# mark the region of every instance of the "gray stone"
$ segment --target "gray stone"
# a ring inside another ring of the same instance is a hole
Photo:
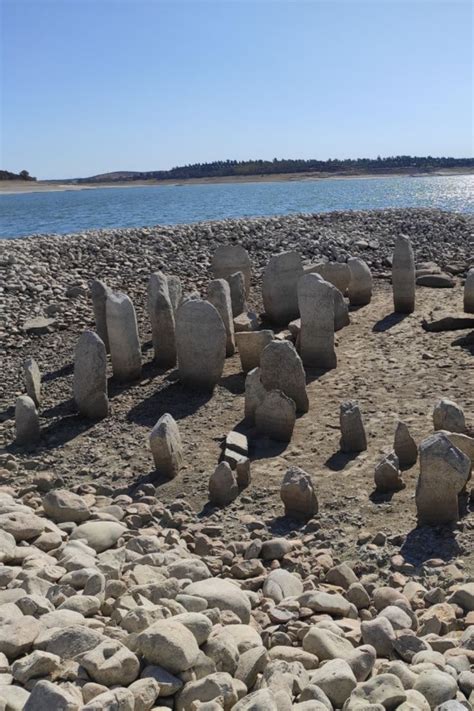
[[[27,395],[23,395],[17,398],[15,409],[15,425],[16,433],[15,440],[18,445],[25,446],[30,446],[35,444],[40,438],[40,426],[38,413],[36,409],[34,401]]]
[[[39,623],[34,617],[25,615],[17,618],[12,616],[12,617],[1,619],[0,630],[0,652],[4,654],[10,661],[15,659],[30,651],[32,646],[40,631],[40,627]]]
[[[227,462],[223,461],[216,468],[209,479],[209,499],[212,505],[225,506],[233,501],[239,493],[239,489],[236,477],[230,466]]]
[[[107,521],[88,521],[78,526],[70,536],[70,540],[83,539],[87,542],[87,545],[94,549],[98,553],[102,552],[114,546],[123,533],[127,530],[124,525],[115,521]]]
[[[264,270],[262,285],[262,295],[265,312],[270,320],[278,325],[285,325],[298,316],[299,312],[298,308],[297,285],[304,272],[300,256],[295,252],[287,252],[272,257]]]
[[[152,454],[157,472],[171,479],[177,476],[182,465],[183,461],[183,451],[181,439],[178,426],[171,414],[165,412],[159,419],[151,431],[149,441]]]
[[[118,380],[127,381],[139,378],[141,374],[141,354],[135,310],[132,302],[127,295],[120,293],[115,294],[111,293],[107,296],[106,307],[107,325],[113,373]]]
[[[255,423],[259,433],[277,441],[289,442],[291,439],[296,419],[296,409],[294,401],[279,390],[267,391],[261,404],[256,407],[255,414]]]
[[[418,456],[418,449],[415,441],[410,433],[407,425],[403,421],[398,421],[394,438],[394,451],[398,458],[400,466],[403,468],[409,467],[416,463]]]
[[[266,391],[279,390],[294,401],[297,412],[308,412],[309,404],[306,388],[306,377],[302,361],[293,345],[287,341],[271,341],[264,349],[261,355],[260,368],[260,380]]]
[[[85,500],[79,495],[65,489],[54,489],[44,496],[42,502],[46,516],[57,523],[70,522],[80,523],[90,518],[91,513]]]
[[[410,239],[404,235],[399,235],[395,241],[392,263],[392,282],[394,306],[394,311],[398,313],[411,314],[415,309],[415,283],[416,279],[415,270],[415,259],[413,250]]]
[[[90,330],[86,330],[81,335],[76,345],[74,361],[73,392],[75,402],[81,414],[90,419],[101,419],[107,416],[109,411],[109,405],[107,393],[107,377],[106,373],[107,359],[105,346],[99,336]]]
[[[215,699],[222,699],[222,706],[220,702],[214,709],[223,709],[229,711],[234,708],[237,701],[237,696],[234,686],[234,682],[230,674],[223,672],[215,672],[203,678],[197,680],[188,682],[185,686],[178,694],[176,698],[175,707],[176,711],[187,711],[194,708],[201,709],[206,707],[199,705],[194,706],[194,702],[210,702]]]
[[[348,263],[351,277],[348,289],[349,303],[354,306],[361,306],[370,303],[372,295],[372,276],[369,267],[362,259],[356,258],[349,258]]]
[[[463,411],[456,403],[445,398],[442,398],[435,406],[433,412],[433,422],[435,430],[446,430],[455,433],[465,433],[466,431],[465,419]]]
[[[311,683],[319,687],[327,696],[336,708],[341,708],[344,703],[349,697],[357,685],[357,681],[348,663],[342,659],[332,659],[311,674]]]
[[[334,330],[338,331],[350,324],[350,319],[348,306],[342,294],[335,286],[331,285],[334,298]]]
[[[260,368],[255,368],[248,373],[245,380],[245,417],[250,420],[254,420],[257,407],[262,403],[267,393],[267,392],[261,382],[260,373]]]
[[[167,277],[161,272],[151,273],[149,280],[147,291],[147,304],[149,319],[150,320],[155,361],[158,365],[167,368],[173,367],[176,363],[175,322],[174,310],[170,297]]]
[[[48,680],[44,679],[38,681],[34,686],[30,695],[24,706],[24,711],[45,711],[45,709],[54,709],[54,711],[78,711],[83,708],[82,699],[82,695],[79,688],[72,685],[62,686],[55,684]]]
[[[15,680],[24,685],[31,679],[38,678],[50,675],[55,672],[59,671],[61,664],[61,659],[59,656],[35,649],[34,652],[14,662],[12,666],[12,673]]]
[[[81,707],[81,711],[136,711],[135,698],[131,690],[121,687],[120,687],[101,693],[94,697],[87,703]]]
[[[26,393],[33,401],[38,408],[41,401],[41,376],[39,368],[36,362],[32,357],[28,357],[23,363],[23,369],[25,381]]]
[[[269,597],[274,600],[277,604],[287,597],[296,597],[302,594],[303,590],[303,582],[295,575],[286,570],[280,568],[271,571],[266,578],[263,585],[263,592],[264,596]]]
[[[360,452],[367,450],[367,443],[365,431],[360,410],[358,404],[352,401],[346,401],[341,404],[340,409],[340,429],[341,433],[340,448],[342,452]]]
[[[399,678],[393,674],[382,673],[357,686],[352,693],[348,708],[349,711],[353,709],[364,709],[372,705],[380,704],[383,709],[395,709],[406,700],[406,693]]]
[[[130,651],[127,647],[117,640],[111,639],[107,639],[95,647],[84,654],[81,658],[81,666],[84,667],[92,680],[107,687],[118,685],[127,686],[136,680],[138,676],[140,668],[140,664],[137,656]]]
[[[274,334],[272,330],[263,330],[259,331],[240,332],[235,335],[235,340],[239,354],[243,372],[248,372],[259,366],[261,357],[263,350],[274,338]]]
[[[172,275],[167,275],[168,289],[170,301],[173,308],[173,312],[175,313],[181,304],[182,298],[182,287],[180,278],[176,276]]]
[[[332,284],[333,284],[344,296],[348,288],[350,280],[350,270],[347,263],[331,262],[323,262],[303,267],[305,274],[310,273],[316,273],[321,275],[324,280]]]
[[[474,313],[474,267],[468,271],[464,286],[463,301],[464,311],[468,313]]]
[[[198,659],[199,649],[194,635],[182,623],[171,620],[159,620],[142,632],[137,639],[138,648],[147,661],[160,666],[174,674],[183,672],[192,667]],[[193,583],[198,586],[201,583]]]
[[[229,284],[225,279],[215,279],[208,284],[208,300],[217,310],[224,324],[226,331],[226,356],[228,357],[233,355],[235,351],[235,342],[231,295]]]
[[[220,610],[230,610],[236,614],[244,625],[248,624],[250,620],[250,615],[251,605],[248,597],[239,587],[228,580],[217,578],[208,578],[208,579],[195,582],[190,584],[183,590],[184,594],[196,596],[207,600],[209,607],[216,607]]]
[[[401,476],[401,473],[399,469],[399,461],[397,456],[393,451],[381,460],[375,469],[374,479],[376,488],[378,492],[386,493],[399,490],[404,488],[405,484]]]
[[[309,519],[318,512],[318,503],[310,476],[303,470],[297,467],[292,467],[285,472],[280,491],[280,496],[284,504],[285,510],[285,515],[293,518],[305,520]]]
[[[334,297],[334,287],[323,280],[318,274],[306,274],[299,280],[297,290],[301,324],[299,339],[300,354],[304,365],[308,367],[331,369],[336,367],[337,361],[334,345],[334,326],[335,320]]]
[[[246,292],[244,275],[241,271],[237,271],[226,278],[230,289],[231,305],[233,318],[236,317],[246,312],[247,307],[246,302]]]
[[[273,694],[269,688],[262,688],[245,696],[236,703],[233,707],[233,711],[279,711],[279,707],[276,702]]]
[[[218,279],[222,278],[226,279],[236,272],[242,272],[245,280],[245,291],[247,298],[250,292],[251,272],[251,262],[247,251],[240,245],[222,245],[216,249],[211,262],[211,270],[214,278]]]
[[[396,638],[394,629],[388,618],[384,617],[378,617],[372,620],[364,621],[361,624],[361,631],[364,644],[370,645],[375,648],[378,657],[384,657],[389,658],[392,654],[394,642]]]
[[[453,278],[446,274],[425,274],[427,275],[418,276],[415,283],[419,286],[434,288],[452,288],[455,286],[455,282]]]
[[[90,291],[94,315],[95,325],[95,331],[104,344],[107,353],[111,352],[110,351],[109,341],[107,328],[106,305],[107,298],[113,291],[103,282],[99,280],[93,280],[90,286]]]
[[[439,670],[427,670],[420,673],[414,685],[414,690],[418,691],[426,698],[432,709],[445,702],[455,698],[457,690],[457,684],[454,678],[449,674]]]
[[[181,305],[176,314],[176,342],[180,377],[185,384],[194,388],[212,391],[219,380],[223,371],[226,351],[226,331],[222,320],[215,307],[206,301],[197,299],[187,301]]]

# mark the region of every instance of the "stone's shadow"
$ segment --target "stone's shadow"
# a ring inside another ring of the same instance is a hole
[[[343,452],[342,450],[338,450],[338,451],[331,455],[323,464],[334,472],[341,471],[352,461],[358,457],[359,452]]]
[[[402,313],[392,312],[375,323],[372,329],[373,332],[384,332],[397,325],[403,321],[409,314]]]
[[[171,414],[176,421],[181,420],[195,413],[212,398],[212,392],[193,390],[176,380],[165,379],[158,390],[152,395],[131,408],[127,415],[127,420],[149,429],[153,427],[161,416],[166,413]]]
[[[41,412],[41,416],[49,419],[61,417],[60,418],[70,417],[77,414],[73,398],[69,398],[69,399],[50,407],[46,409]]]
[[[467,334],[457,338],[451,342],[451,346],[458,346],[470,353],[472,355],[474,355],[474,331]]]
[[[144,484],[151,484],[157,488],[158,488],[173,480],[164,475],[159,473],[156,469],[152,469],[149,473],[141,475],[130,484],[123,489],[122,493],[129,495],[133,497]]]
[[[101,420],[90,420],[75,412],[71,412],[68,414],[64,414],[61,418],[54,421],[49,425],[41,430],[41,440],[47,442],[41,448],[48,449],[56,448],[63,445],[92,428]]]
[[[203,506],[201,510],[197,513],[197,517],[200,519],[206,518],[212,515],[217,511],[221,511],[225,510],[226,506],[219,507],[210,503],[208,500]]]
[[[4,422],[11,419],[14,419],[15,415],[15,406],[12,405],[0,412],[0,422]]]
[[[42,383],[47,382],[73,374],[74,368],[74,363],[69,363],[53,371],[43,374],[41,378]]]
[[[284,536],[291,532],[299,530],[303,530],[307,526],[307,521],[297,521],[286,516],[281,515],[272,520],[268,526],[268,530],[274,534],[280,536]]]
[[[237,395],[245,393],[245,382],[246,374],[242,372],[240,373],[228,375],[224,377],[219,381],[219,385],[223,387],[228,390],[232,394]]]
[[[370,501],[375,504],[382,504],[389,503],[392,499],[394,494],[398,492],[394,491],[382,492],[374,489],[369,496]]]
[[[288,442],[281,442],[256,434],[254,429],[252,439],[249,438],[249,455],[251,462],[263,459],[267,459],[275,457],[279,455],[286,450],[290,443]]]
[[[429,526],[416,527],[408,533],[403,544],[400,549],[400,552],[407,562],[417,566],[432,558],[439,558],[445,561],[448,561],[456,557],[461,556],[463,552],[456,539],[456,533],[448,526],[431,527]]]
[[[165,382],[178,380],[178,370],[175,368],[162,367],[157,365],[153,359],[143,364],[140,378],[132,381],[119,381],[112,376],[108,378],[107,387],[109,400],[111,400],[128,390],[156,377],[164,376]]]
[[[327,373],[328,373],[335,369],[327,369],[313,368],[305,366],[306,380],[306,385],[308,385],[317,380],[318,380]]]

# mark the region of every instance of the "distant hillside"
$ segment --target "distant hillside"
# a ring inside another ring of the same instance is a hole
[[[392,172],[429,172],[449,168],[474,168],[474,158],[469,158],[397,156],[373,159],[362,158],[341,160],[337,159],[327,161],[294,159],[284,159],[240,161],[231,160],[200,163],[172,168],[166,171],[149,171],[145,172],[117,171],[74,180],[75,183],[126,182],[140,180],[177,180],[203,178],[301,173],[368,174],[386,174]]]
[[[17,180],[34,181],[37,179],[29,175],[28,171],[23,170],[18,174],[8,171],[4,170],[0,170],[0,180],[4,181],[5,180]]]

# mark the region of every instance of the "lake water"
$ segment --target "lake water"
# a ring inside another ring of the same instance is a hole
[[[0,195],[0,238],[11,238],[37,233],[54,233],[63,234],[99,228],[145,226],[160,224],[176,224],[236,217],[265,216],[303,212],[317,212],[409,207],[430,207],[453,211],[474,213],[474,175],[442,177],[411,177],[302,181],[247,183],[170,185],[122,188],[101,188],[86,190]]]

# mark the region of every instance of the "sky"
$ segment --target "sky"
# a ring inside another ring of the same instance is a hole
[[[473,156],[473,5],[471,0],[1,0],[0,168],[17,172],[24,169],[41,179],[83,177],[116,170],[160,170],[191,163],[230,159],[377,157],[402,154],[465,157]]]

